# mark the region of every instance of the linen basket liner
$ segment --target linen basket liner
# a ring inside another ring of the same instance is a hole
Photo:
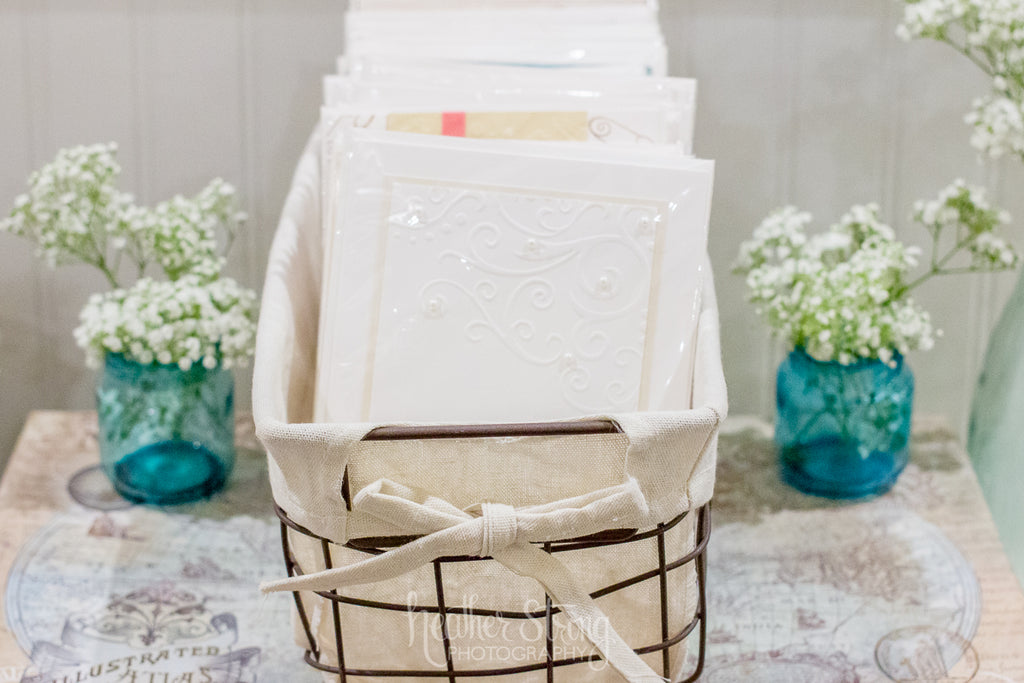
[[[253,408],[257,435],[268,451],[269,476],[275,501],[294,522],[338,544],[368,536],[421,535],[420,539],[354,564],[264,584],[263,591],[330,590],[396,578],[443,556],[462,555],[490,557],[516,573],[536,580],[625,681],[664,681],[630,648],[560,560],[532,544],[567,539],[615,528],[648,529],[709,502],[713,489],[719,425],[727,410],[725,383],[721,367],[717,311],[710,269],[707,265],[696,351],[692,410],[622,413],[580,417],[612,421],[621,428],[622,437],[597,441],[586,436],[504,438],[511,457],[518,443],[536,445],[531,439],[551,439],[561,457],[546,460],[551,470],[542,475],[550,482],[570,482],[575,494],[514,508],[507,490],[496,490],[468,507],[445,499],[442,491],[474,489],[473,464],[465,464],[465,440],[365,442],[362,438],[382,424],[337,424],[311,423],[322,266],[318,142],[315,132],[299,162],[271,249],[257,335],[253,388]],[[353,481],[351,511],[341,493],[347,466],[381,461],[408,462],[410,448],[427,448],[436,456],[435,479],[445,483],[441,490],[424,489],[415,482],[402,483],[383,476],[371,482]],[[617,469],[611,476],[606,469],[579,466],[597,460]]]

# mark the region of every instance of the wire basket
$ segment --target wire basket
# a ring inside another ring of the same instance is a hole
[[[696,680],[703,667],[706,641],[705,554],[710,531],[709,506],[714,484],[718,428],[727,410],[713,282],[708,264],[697,338],[691,409],[660,413],[624,413],[581,421],[487,425],[381,426],[314,422],[313,400],[322,245],[318,140],[314,134],[298,166],[272,248],[263,297],[254,368],[253,409],[258,436],[268,452],[270,481],[280,522],[287,577],[263,589],[295,591],[295,641],[306,651],[305,660],[329,681],[498,679],[506,683],[553,681],[621,682],[621,668],[628,659],[632,680],[649,680],[651,672],[675,682]],[[359,503],[365,493],[384,480],[449,500],[449,508],[468,516],[466,504],[500,508],[472,521],[484,544],[451,546],[436,543],[439,530],[373,518]],[[483,526],[543,507],[557,517],[574,498],[603,495],[597,506],[570,510],[594,512],[584,524],[568,523],[509,545],[488,545]],[[466,630],[478,622],[497,629],[529,630],[528,654],[508,656],[500,649],[511,640]],[[432,542],[429,559],[387,577],[367,576],[364,561],[376,559],[375,567],[395,565],[395,556],[416,552]],[[536,462],[548,465],[526,471],[529,437],[564,437],[565,443],[544,451]],[[554,566],[567,581],[551,585],[552,572],[524,572],[505,563],[513,549],[520,559]],[[507,465],[519,478],[498,486],[492,478],[480,486],[465,476],[464,467],[490,475]],[[347,572],[361,564],[359,581],[329,582],[323,573]],[[580,619],[581,606],[609,631],[595,639],[594,624]],[[618,516],[605,505],[615,498],[637,504]],[[475,458],[485,451],[497,469],[483,468]],[[413,629],[424,629],[422,648],[412,642]],[[510,451],[487,450],[507,441]],[[496,647],[481,658],[474,648]]]
[[[377,677],[437,678],[452,681],[538,672],[544,672],[547,681],[582,680],[578,665],[592,665],[602,658],[597,654],[556,657],[553,625],[560,610],[545,593],[541,609],[526,611],[493,610],[447,605],[445,598],[445,570],[456,564],[488,562],[489,558],[466,556],[439,557],[432,564],[434,592],[428,605],[369,600],[333,591],[293,591],[299,625],[307,644],[304,660],[309,665],[325,673],[325,680],[349,681]],[[640,655],[660,654],[660,671],[667,680],[673,680],[672,650],[681,644],[696,640],[696,652],[690,652],[691,671],[679,681],[694,682],[703,671],[706,643],[706,549],[710,534],[710,503],[680,515],[650,530],[612,529],[596,535],[543,543],[543,549],[550,554],[624,546],[653,545],[657,566],[589,593],[595,600],[643,582],[658,582],[659,616],[660,640],[633,649]],[[370,668],[346,665],[345,631],[341,615],[343,607],[349,610],[345,622],[361,623],[357,612],[379,610],[436,615],[444,656],[442,669]],[[543,624],[544,661],[487,668],[458,666],[447,622],[452,615],[503,620],[532,620]],[[423,428],[393,427],[379,428],[366,436],[366,440],[390,440],[419,438],[496,437],[601,433],[609,429],[609,423],[598,421],[520,425],[482,425]],[[275,506],[280,521],[282,548],[289,577],[305,574],[292,548],[297,542],[318,546],[322,568],[332,569],[339,550],[336,544],[294,522],[281,507]],[[669,621],[669,579],[672,573],[689,569],[695,573],[697,600],[692,619],[673,633]],[[415,537],[381,537],[350,540],[343,547],[358,554],[378,555]],[[330,615],[333,651],[327,654],[311,627],[310,610]],[[693,546],[670,553],[667,533],[686,523],[694,523]],[[347,478],[341,494],[348,500]],[[556,675],[559,671],[572,672],[567,676]]]

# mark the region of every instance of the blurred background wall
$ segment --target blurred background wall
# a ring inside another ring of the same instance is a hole
[[[718,160],[710,248],[717,275],[726,371],[733,413],[772,414],[774,371],[785,348],[771,341],[745,301],[742,280],[728,272],[738,245],[771,208],[790,202],[812,211],[823,228],[853,204],[876,201],[904,239],[924,246],[927,235],[908,220],[913,200],[932,196],[956,176],[987,185],[1016,218],[1012,237],[1024,247],[1024,173],[1012,162],[1002,167],[978,164],[961,117],[988,85],[978,71],[950,49],[927,43],[904,44],[893,36],[902,6],[892,0],[662,0],[662,26],[670,47],[670,74],[700,79],[696,153]],[[342,50],[344,0],[3,0],[0,4],[0,211],[6,214],[30,171],[50,160],[61,146],[112,140],[120,143],[124,187],[148,204],[178,193],[192,194],[217,174],[237,185],[251,218],[231,257],[230,273],[252,287],[261,286],[269,246],[295,163],[318,114],[321,78]],[[0,463],[10,451],[28,411],[39,408],[91,408],[93,378],[70,334],[88,294],[103,288],[102,278],[82,266],[51,271],[35,260],[29,244],[0,234]],[[1005,276],[934,282],[919,295],[945,334],[934,351],[910,357],[918,379],[918,411],[943,414],[965,435],[969,403],[989,332],[1014,280]],[[249,379],[239,374],[239,405],[248,407]]]

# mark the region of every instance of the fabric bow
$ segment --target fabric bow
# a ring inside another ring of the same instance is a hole
[[[390,579],[430,563],[439,557],[457,555],[491,557],[516,573],[537,580],[612,667],[631,683],[664,682],[618,635],[596,603],[577,583],[562,562],[533,543],[585,536],[606,530],[610,523],[625,527],[634,526],[649,510],[636,480],[548,504],[516,509],[508,505],[486,502],[462,511],[441,498],[417,496],[417,491],[383,478],[362,489],[353,500],[353,509],[373,516],[408,533],[423,534],[421,538],[351,565],[261,584],[263,592],[308,590],[325,591]]]

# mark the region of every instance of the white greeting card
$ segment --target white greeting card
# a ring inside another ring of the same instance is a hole
[[[566,195],[465,184],[392,179],[386,192],[391,202],[383,254],[375,335],[371,335],[365,402],[368,419],[395,420],[409,415],[432,420],[449,419],[455,410],[460,421],[498,421],[512,414],[561,416],[637,408],[643,387],[648,307],[654,294],[650,281],[657,264],[654,231],[639,231],[638,226],[652,224],[659,213],[657,202],[615,201],[591,195]]]
[[[493,69],[567,70],[605,75],[663,76],[666,69],[666,45],[658,24],[656,6],[642,2],[574,3],[525,2],[488,2],[470,3],[445,1],[392,6],[385,3],[372,6],[355,5],[346,15],[345,35],[347,71],[339,69],[339,73],[359,74],[366,59],[386,58],[409,68],[429,64],[467,73]]]
[[[498,8],[542,7],[549,6],[550,0],[352,0],[352,7],[356,10],[390,11],[395,10],[403,11],[445,9],[456,7],[477,8],[481,7]],[[658,3],[654,0],[558,0],[559,5],[567,7],[583,7],[595,10],[620,7],[643,7],[653,11],[657,11]]]
[[[324,77],[324,104],[377,104],[393,106],[421,105],[442,105],[453,102],[475,102],[481,104],[509,104],[521,100],[529,101],[552,99],[568,101],[589,101],[641,105],[656,103],[669,103],[691,112],[695,107],[696,83],[694,79],[668,77],[630,78],[593,74],[586,71],[550,69],[483,68],[468,70],[441,68],[423,64],[410,65],[383,58],[362,58],[355,74],[334,74]]]
[[[534,143],[505,144],[349,129],[341,137],[339,183],[333,189],[341,193],[336,232],[330,248],[322,314],[317,418],[329,421],[375,420],[503,421],[550,419],[603,411],[687,407],[713,164],[663,152],[618,153],[617,160],[602,159],[587,146]]]
[[[325,160],[337,149],[332,140],[339,127],[357,127],[469,137],[523,139],[568,140],[617,144],[677,144],[687,153],[691,152],[694,124],[695,80],[674,78],[628,79],[591,79],[533,75],[525,77],[479,75],[474,79],[454,79],[449,72],[421,67],[412,72],[380,72],[369,82],[347,77],[329,76],[324,79],[325,97],[330,104],[322,112],[321,125]],[[332,225],[337,192],[324,193],[325,225]],[[323,171],[326,184],[335,185],[332,175],[337,165],[328,164]],[[325,245],[330,243],[333,232],[325,227]]]
[[[689,153],[689,123],[674,105],[663,103],[640,106],[577,100],[572,102],[565,98],[551,98],[547,100],[522,100],[514,104],[493,106],[470,102],[451,101],[442,108],[428,106],[336,105],[324,110],[323,118],[327,131],[339,126],[350,126],[376,130],[487,139],[567,141],[633,145],[640,144],[677,145]]]
[[[646,8],[633,6],[609,6],[586,9],[548,5],[539,7],[494,9],[480,8],[465,9],[451,8],[414,11],[350,11],[345,18],[346,42],[350,53],[374,52],[390,45],[401,44],[420,46],[443,43],[474,46],[516,42],[524,46],[521,51],[524,62],[534,55],[525,46],[545,43],[544,52],[551,54],[553,48],[563,48],[562,54],[600,42],[635,43],[648,46],[662,39],[656,13]]]
[[[527,111],[586,110],[588,117],[588,137],[603,141],[616,140],[679,144],[689,153],[692,148],[696,83],[691,79],[610,79],[520,78],[485,76],[475,79],[453,79],[450,73],[421,68],[407,74],[378,75],[369,81],[331,75],[324,79],[325,104],[331,108],[354,108],[341,113],[352,117],[355,126],[388,128],[383,118],[392,112]]]
[[[540,7],[458,9],[446,8],[411,11],[354,11],[348,13],[346,21],[346,42],[350,72],[355,74],[364,58],[387,57],[412,66],[429,63],[442,64],[457,70],[502,67],[544,69],[576,69],[637,75],[664,75],[666,66],[665,43],[658,26],[655,11],[641,6],[609,6],[601,8],[555,7],[549,5]]]

